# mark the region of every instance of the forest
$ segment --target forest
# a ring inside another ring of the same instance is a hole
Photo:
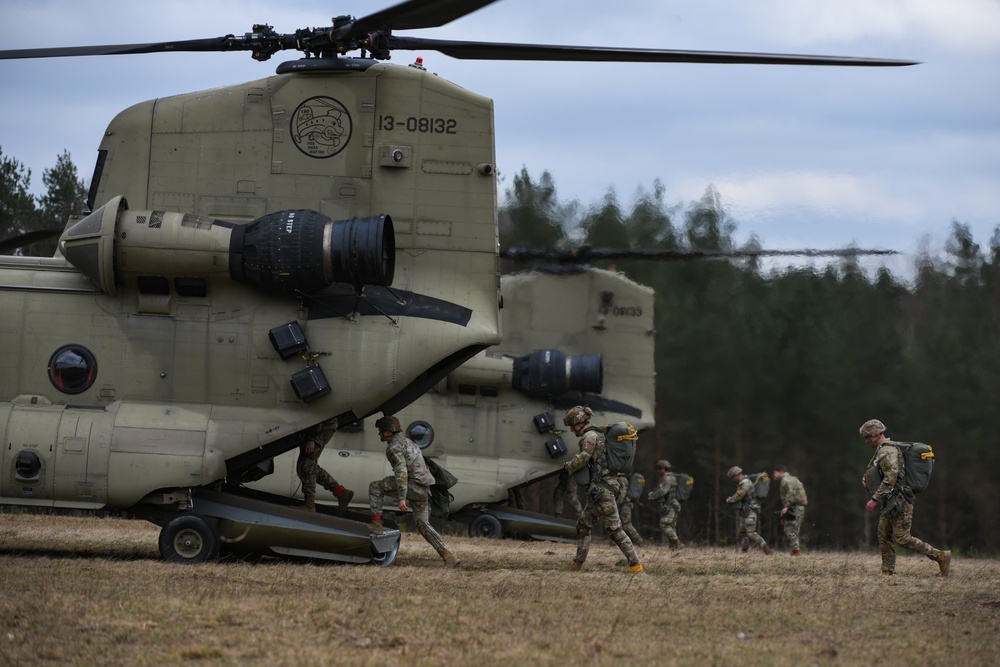
[[[930,487],[916,499],[914,534],[936,546],[971,553],[1000,552],[1000,487],[992,471],[1000,462],[1000,230],[998,226],[985,249],[961,222],[951,221],[945,257],[917,256],[912,276],[894,276],[874,260],[854,258],[807,265],[763,263],[758,260],[717,260],[662,263],[648,260],[619,260],[613,268],[656,291],[656,429],[641,435],[637,469],[652,480],[654,460],[668,457],[675,469],[694,476],[695,490],[681,512],[679,531],[687,543],[730,544],[734,536],[733,515],[723,501],[734,489],[724,474],[732,464],[754,473],[782,465],[802,480],[810,498],[802,538],[806,549],[860,549],[873,545],[877,517],[863,511],[867,497],[859,482],[872,453],[858,434],[858,426],[872,417],[884,422],[892,439],[930,443],[937,457]],[[667,203],[662,183],[641,189],[626,211],[612,191],[593,203],[561,202],[549,172],[535,179],[524,168],[502,187],[499,216],[501,246],[695,249],[736,249],[736,225],[711,185],[699,201],[684,205]],[[68,215],[84,211],[87,190],[67,152],[43,176],[46,195],[29,195],[30,175],[15,158],[0,153],[0,240],[28,231],[62,226]],[[762,513],[762,534],[774,546],[780,538],[777,490],[773,488]],[[638,511],[641,531],[649,535],[657,525],[654,504],[643,500]],[[50,254],[54,245],[27,248],[26,254]],[[526,266],[511,264],[504,271],[525,270]],[[758,247],[753,237],[742,249]]]

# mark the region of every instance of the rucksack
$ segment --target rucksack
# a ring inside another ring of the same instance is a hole
[[[638,436],[637,430],[630,424],[626,422],[618,422],[601,428],[606,437],[606,445],[604,454],[608,469],[614,472],[626,474],[631,473],[634,461]]]
[[[628,484],[626,492],[626,498],[630,500],[637,500],[640,498],[645,485],[645,477],[640,473],[632,473],[628,478]]]
[[[933,470],[934,460],[934,454],[931,446],[924,443],[912,443],[889,440],[884,444],[891,444],[899,450],[902,464],[902,470],[897,485],[909,487],[914,494],[920,493],[927,488]],[[866,473],[866,479],[869,493],[874,494],[881,482],[882,477],[881,470],[874,462],[874,455],[869,469],[871,473]]]
[[[747,474],[746,477],[753,483],[756,496],[760,501],[764,499],[769,495],[770,482],[770,478],[766,472],[760,472]]]
[[[447,518],[450,513],[450,502],[455,498],[448,490],[459,482],[456,477],[431,458],[426,458],[425,462],[435,482],[430,488],[430,500],[429,504],[430,516],[438,518]]]
[[[676,496],[679,501],[686,501],[690,498],[691,492],[693,489],[694,481],[693,477],[684,473],[672,473],[676,480],[676,484],[674,490]]]

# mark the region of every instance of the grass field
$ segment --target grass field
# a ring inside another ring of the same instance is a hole
[[[596,541],[582,573],[566,571],[575,549],[570,544],[447,537],[448,545],[463,561],[460,569],[447,569],[418,534],[405,533],[397,562],[389,567],[332,565],[263,559],[253,563],[232,561],[192,566],[168,564],[158,559],[156,525],[138,521],[0,513],[0,667],[8,665],[613,665],[1000,665],[1000,560],[954,556],[950,578],[936,577],[937,565],[922,557],[901,556],[895,577],[881,576],[878,553],[810,553],[798,558],[716,548],[690,548],[678,553],[657,547],[640,548],[646,572],[630,576],[614,546]]]

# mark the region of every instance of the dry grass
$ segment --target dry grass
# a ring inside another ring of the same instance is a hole
[[[896,577],[880,576],[878,554],[816,553],[796,559],[715,548],[688,549],[678,555],[655,546],[642,550],[646,574],[631,575],[616,563],[621,556],[615,547],[596,543],[582,574],[565,571],[574,551],[573,545],[446,538],[464,567],[449,571],[419,536],[405,533],[398,562],[390,567],[328,565],[269,560],[188,566],[161,563],[156,548],[157,527],[140,521],[0,514],[0,665],[503,665],[636,664],[721,665],[992,665],[1000,662],[1000,561],[955,557],[951,578],[936,578],[937,565],[923,558],[901,557]]]

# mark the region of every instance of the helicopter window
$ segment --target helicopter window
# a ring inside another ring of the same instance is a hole
[[[494,398],[498,396],[498,389],[496,386],[488,385],[482,385],[479,390],[481,396],[485,397]]]
[[[71,344],[59,348],[52,356],[49,361],[48,370],[49,379],[59,391],[69,394],[76,394],[88,390],[93,384],[97,375],[97,365],[93,354],[87,349],[81,346]]]
[[[207,297],[207,287],[205,279],[193,278],[177,277],[174,281],[175,290],[179,296],[190,297]]]
[[[410,439],[422,449],[424,449],[433,443],[434,435],[434,429],[429,423],[422,421],[418,421],[409,425],[406,430],[406,436]]]
[[[169,282],[167,278],[160,276],[139,276],[137,279],[137,286],[140,293],[147,294],[152,294],[165,295],[169,294]]]
[[[29,479],[34,477],[41,471],[41,461],[36,452],[28,450],[23,450],[15,457],[15,469],[18,476],[23,479]]]
[[[461,395],[476,395],[476,386],[471,384],[459,384],[458,389],[458,393]]]

